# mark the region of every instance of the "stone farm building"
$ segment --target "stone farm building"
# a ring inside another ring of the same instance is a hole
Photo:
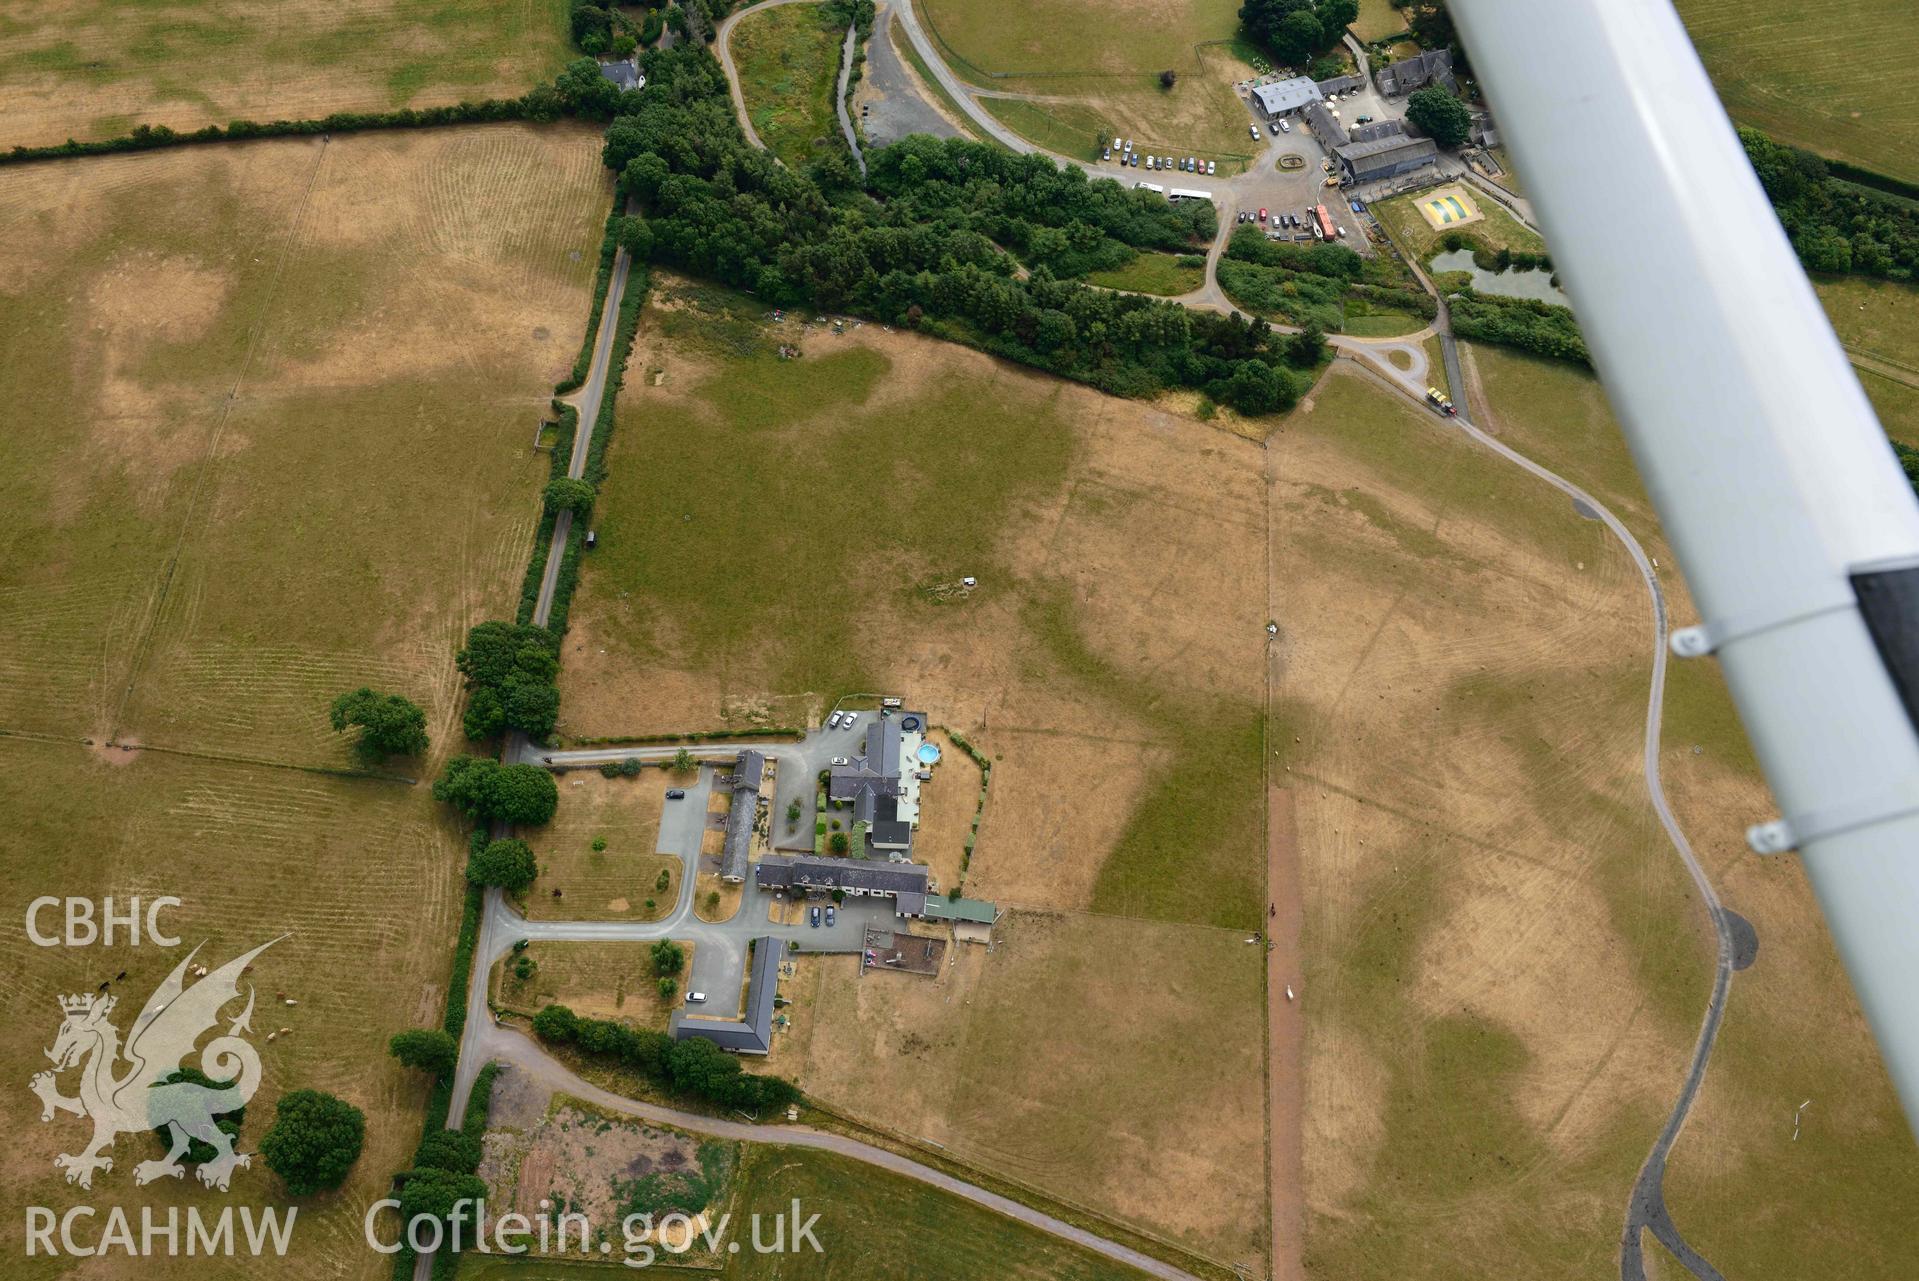
[[[1377,71],[1376,78],[1380,92],[1390,97],[1403,95],[1433,84],[1452,89],[1455,84],[1451,49],[1435,49],[1424,51],[1410,58],[1389,64]]]
[[[675,1011],[669,1022],[670,1033],[677,1041],[696,1037],[712,1041],[721,1048],[744,1054],[766,1055],[770,1049],[780,963],[784,956],[785,943],[769,934],[754,940],[744,1012],[739,1019],[713,1019],[687,1014],[684,1009]]]
[[[760,751],[749,749],[742,752],[735,767],[731,785],[732,796],[721,860],[721,878],[728,883],[743,883],[746,877],[753,834],[761,801],[766,769],[766,758]]]

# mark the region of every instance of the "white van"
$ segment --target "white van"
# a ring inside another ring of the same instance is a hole
[[[707,999],[706,994],[699,991],[689,991],[686,996],[686,1002],[689,1004],[697,1004],[704,1003]]]

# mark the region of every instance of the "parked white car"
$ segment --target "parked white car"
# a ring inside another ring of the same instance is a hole
[[[1206,161],[1206,173],[1210,176],[1216,174],[1216,162],[1212,161]]]
[[[1281,120],[1278,125],[1283,133],[1291,133],[1291,126],[1289,121]]]
[[[1249,134],[1254,141],[1258,141],[1259,137],[1259,131],[1256,123],[1249,126]]]

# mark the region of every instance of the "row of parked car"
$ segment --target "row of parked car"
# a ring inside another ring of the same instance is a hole
[[[1216,175],[1216,161],[1202,160],[1194,156],[1177,157],[1147,154],[1143,156],[1144,167],[1157,170],[1176,170],[1197,174]],[[1114,151],[1118,150],[1118,163],[1124,166],[1142,167],[1142,154],[1136,151],[1132,140],[1115,137],[1102,148],[1101,161],[1114,160]]]

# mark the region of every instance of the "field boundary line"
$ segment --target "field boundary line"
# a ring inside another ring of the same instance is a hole
[[[131,660],[126,685],[110,725],[107,742],[114,745],[156,631],[160,625],[177,569],[192,531],[207,483],[219,460],[219,447],[242,385],[249,372],[266,328],[285,268],[300,237],[311,196],[330,147],[330,139],[323,134],[319,150],[291,222],[246,349],[210,435],[205,454],[182,520],[179,536],[162,572],[158,592]]]
[[[297,763],[247,755],[148,743],[129,744],[23,730],[0,728],[0,738],[42,743],[50,745],[80,747],[87,750],[112,749],[131,754],[148,752],[185,758],[256,766],[344,779],[394,783],[410,787],[419,785],[420,780],[408,776],[347,768]]]
[[[1248,934],[1263,932],[1261,927],[1244,928],[1209,924],[1204,922],[1179,920],[1081,908],[1072,908],[999,900],[1007,910],[1133,923],[1145,923],[1208,931],[1243,937]]]

